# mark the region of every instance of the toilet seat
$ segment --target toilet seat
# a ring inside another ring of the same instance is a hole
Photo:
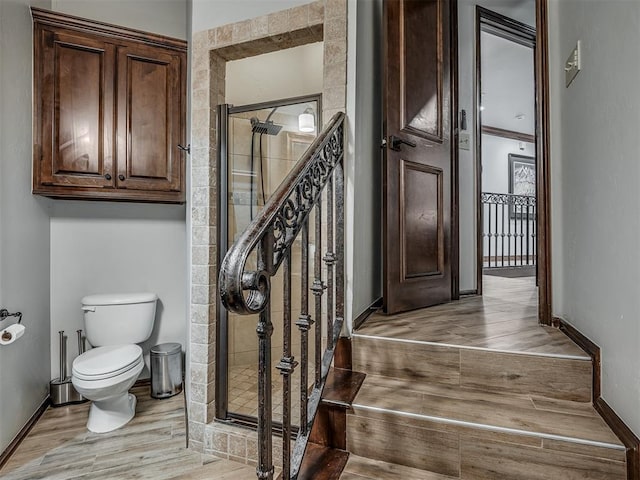
[[[115,377],[137,368],[143,361],[142,349],[138,345],[131,344],[127,345],[114,345],[94,348],[82,354],[74,360],[72,370],[72,376],[79,380],[90,381],[96,381],[103,380]]]

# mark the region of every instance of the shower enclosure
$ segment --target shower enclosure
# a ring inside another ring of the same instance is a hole
[[[222,261],[228,249],[262,209],[277,188],[316,137],[321,129],[321,94],[242,106],[220,105],[218,109],[219,135],[219,219],[218,258]],[[258,345],[256,331],[258,316],[240,316],[228,313],[220,303],[218,310],[216,411],[217,417],[251,424],[255,423],[258,406],[257,381]],[[279,360],[277,353],[282,351],[282,306],[272,305],[274,363]],[[292,281],[292,318],[296,319],[299,313],[300,281]],[[282,278],[280,274],[272,279],[273,298],[282,298]],[[292,251],[293,262],[299,264],[293,271],[300,272],[300,248],[294,244]],[[281,406],[276,402],[283,397],[279,392],[274,391],[274,414],[281,415]],[[299,340],[293,340],[293,355],[299,357]],[[299,370],[293,377],[294,389],[299,387]],[[313,259],[313,235],[310,235],[310,255]],[[274,382],[274,390],[282,388],[280,382]],[[312,333],[309,343],[314,346]],[[308,353],[312,359],[314,352]]]

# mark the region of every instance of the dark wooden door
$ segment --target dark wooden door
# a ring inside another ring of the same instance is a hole
[[[114,150],[115,140],[113,134],[114,56],[115,46],[90,35],[78,36],[62,31],[55,32],[39,26],[36,32],[36,67],[42,70],[36,74],[36,107],[43,119],[36,125],[43,140],[36,145],[40,150],[34,178],[34,191],[47,186],[69,186],[95,188],[112,188],[114,184]]]
[[[385,135],[387,143],[384,165],[384,307],[389,314],[451,301],[452,296],[452,153],[451,24],[450,0],[386,0],[385,5]]]
[[[184,55],[144,45],[129,45],[118,48],[118,98],[117,102],[118,116],[117,132],[118,138],[118,188],[141,190],[177,192],[182,190],[181,152],[177,146],[184,142],[183,136],[185,112],[185,93],[182,89],[185,83],[180,76],[185,69],[181,67]]]

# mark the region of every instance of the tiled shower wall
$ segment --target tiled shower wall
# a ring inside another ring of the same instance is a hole
[[[217,155],[216,106],[225,101],[225,68],[228,61],[324,40],[323,91],[323,118],[326,123],[336,112],[346,110],[347,27],[347,0],[321,0],[309,4],[193,34],[191,79],[192,95],[191,123],[192,127],[192,187],[191,200],[192,228],[190,349],[189,444],[192,449],[254,464],[257,457],[255,432],[215,422],[215,372],[217,277],[216,228],[216,204],[217,198],[216,171]]]

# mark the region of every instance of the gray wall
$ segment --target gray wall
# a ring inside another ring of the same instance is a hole
[[[370,306],[382,293],[381,271],[382,267],[381,229],[382,209],[382,159],[380,147],[382,136],[382,103],[381,32],[382,0],[353,0],[348,3],[349,38],[348,43],[347,109],[348,117],[349,147],[346,164],[347,200],[345,207],[346,212],[347,308],[347,320],[348,324]]]
[[[73,341],[75,330],[84,327],[79,301],[86,294],[149,291],[157,293],[160,299],[154,332],[145,347],[166,341],[177,341],[186,346],[187,328],[187,243],[185,206],[149,205],[130,203],[54,200],[51,221],[51,377],[58,376],[58,362],[57,331],[64,330],[70,334],[69,365],[76,354]],[[184,39],[188,38],[187,15],[187,0],[130,1],[108,0],[53,0],[53,8],[66,13]]]
[[[640,234],[640,216],[637,211],[640,204],[638,145],[640,126],[640,99],[636,82],[640,76],[640,65],[637,61],[637,46],[640,42],[640,3],[621,0],[552,0],[549,5],[552,169],[553,311],[573,324],[602,348],[602,396],[636,434],[640,436],[640,320],[640,250],[637,245]],[[582,41],[582,69],[569,88],[565,88],[563,65],[578,40]]]
[[[185,215],[185,206],[151,205],[77,201],[55,201],[51,222],[51,376],[58,376],[58,330],[64,330],[69,337],[68,348],[68,372],[76,355],[75,331],[83,328],[83,317],[80,308],[80,299],[87,294],[148,291],[156,293],[159,298],[154,328],[151,337],[143,346],[146,356],[151,346],[165,342],[179,342],[186,347],[186,296],[185,285],[187,281]]]
[[[32,111],[32,54],[30,4],[50,8],[50,2],[23,0],[1,0],[0,5],[0,306],[23,312],[23,323],[26,327],[25,335],[12,345],[0,346],[0,453],[4,450],[48,394],[49,369],[49,200],[32,196],[30,192],[31,179]],[[12,321],[2,321],[2,327],[8,326]]]
[[[535,144],[526,142],[520,142],[516,140],[490,135],[482,134],[482,181],[483,191],[487,192],[502,193],[509,193],[509,154],[522,155],[531,157],[535,157]],[[521,145],[525,150],[519,149]]]
[[[52,9],[58,11],[77,16],[145,31],[182,39],[187,39],[187,0],[52,0]]]

